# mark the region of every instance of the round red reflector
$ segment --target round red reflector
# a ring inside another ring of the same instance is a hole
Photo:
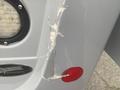
[[[63,81],[66,82],[71,82],[79,79],[83,74],[84,70],[80,67],[72,67],[70,68],[65,71],[64,71],[62,75],[69,75],[67,76],[62,78]]]

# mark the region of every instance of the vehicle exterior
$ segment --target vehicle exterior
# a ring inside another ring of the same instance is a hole
[[[19,65],[30,66],[33,70],[29,73],[24,75],[16,76],[0,77],[0,87],[3,90],[80,90],[85,90],[87,84],[89,79],[92,74],[101,54],[104,49],[107,42],[118,18],[120,13],[120,0],[20,0],[20,1],[27,11],[29,15],[30,21],[30,26],[29,31],[25,38],[19,42],[13,43],[9,45],[0,45],[0,64],[15,64]],[[74,74],[71,78],[70,74],[65,74],[65,70],[77,67],[82,71],[76,71],[81,73],[77,76],[78,73],[74,73],[75,71],[73,71]],[[106,50],[110,50],[110,48],[106,47]],[[67,77],[67,82],[66,80]]]

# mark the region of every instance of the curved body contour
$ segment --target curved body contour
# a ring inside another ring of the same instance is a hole
[[[23,0],[22,2],[25,6],[29,14],[31,20],[31,24],[30,31],[24,40],[20,42],[6,47],[0,45],[0,63],[5,64],[14,63],[26,65],[33,67],[33,72],[22,76],[14,77],[8,77],[4,79],[0,76],[0,87],[3,90],[80,90],[85,90],[88,81],[98,60],[100,55],[104,48],[110,34],[118,17],[120,10],[120,0],[65,0],[67,1],[61,0]],[[61,80],[62,74],[65,70],[71,67],[77,67],[76,66],[83,67],[84,72],[81,78],[73,82],[66,83]],[[59,29],[57,33],[56,41],[56,45],[54,41],[51,45],[51,34],[52,30],[54,31]],[[61,7],[66,9],[59,17],[58,12]],[[57,23],[58,27],[57,29],[51,27]]]

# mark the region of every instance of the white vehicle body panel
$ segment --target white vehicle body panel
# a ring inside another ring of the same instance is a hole
[[[114,26],[120,12],[120,0],[66,0],[64,3],[64,0],[22,0],[22,1],[26,8],[29,14],[31,22],[30,32],[28,34],[25,39],[17,43],[12,44],[8,46],[0,46],[0,63],[3,64],[10,63],[27,65],[33,67],[33,72],[29,74],[21,76],[15,77],[6,77],[5,80],[0,76],[0,87],[3,90],[80,90],[85,90],[88,81],[105,46]],[[81,66],[84,70],[84,74],[80,79],[73,82],[67,83],[63,82],[60,77],[62,77],[62,73],[67,69],[71,67],[75,67],[76,66]],[[55,47],[52,48],[52,51],[50,48],[51,26],[58,23],[59,31],[55,34],[57,34]],[[66,9],[62,14],[62,16],[58,18],[58,12],[61,7]],[[57,18],[61,20],[56,21]]]

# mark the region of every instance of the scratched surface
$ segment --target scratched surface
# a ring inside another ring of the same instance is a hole
[[[120,67],[113,61],[109,55],[104,52],[103,53],[101,57],[100,61],[99,61],[97,66],[88,84],[88,86],[87,90],[120,90]]]

